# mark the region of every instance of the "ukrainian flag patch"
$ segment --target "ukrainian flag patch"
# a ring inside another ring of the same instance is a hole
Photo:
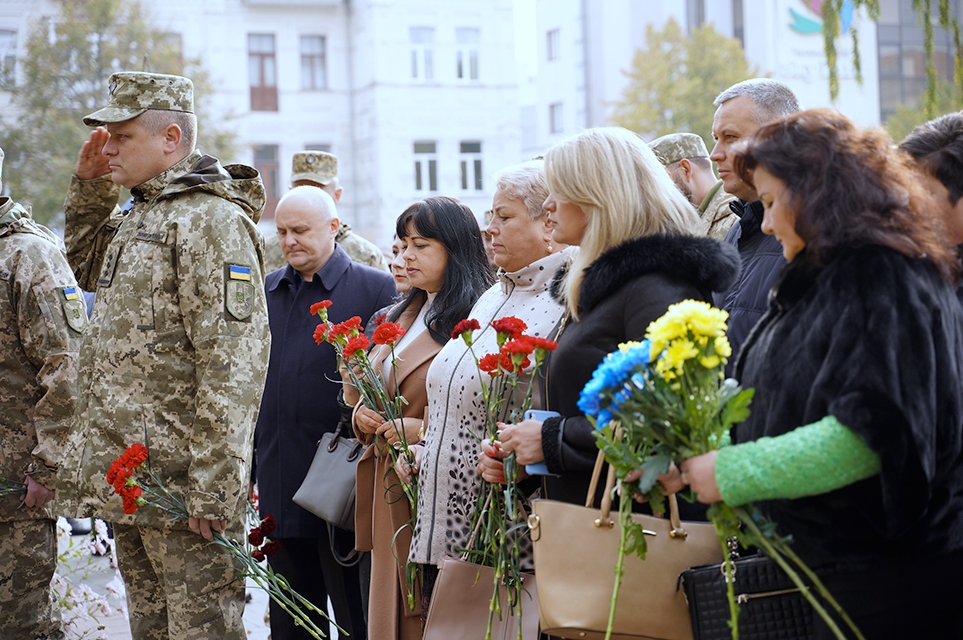
[[[251,281],[251,271],[250,267],[241,266],[231,264],[233,265],[229,265],[229,279],[234,280]]]
[[[66,287],[62,290],[64,296],[66,300],[79,300],[81,297],[79,293],[75,287]]]

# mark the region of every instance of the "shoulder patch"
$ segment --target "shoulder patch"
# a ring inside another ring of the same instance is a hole
[[[251,268],[247,266],[227,263],[225,267],[225,308],[230,315],[237,320],[248,320],[253,312],[255,303],[256,290],[251,281]]]
[[[60,289],[62,300],[62,304],[66,321],[69,327],[78,333],[83,333],[87,327],[88,319],[86,313],[86,305],[82,294],[78,288],[74,287],[64,287]]]

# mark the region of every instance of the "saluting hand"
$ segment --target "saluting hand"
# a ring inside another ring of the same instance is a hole
[[[90,180],[99,178],[110,173],[108,156],[103,154],[103,149],[109,139],[110,135],[104,127],[98,127],[92,131],[88,140],[84,142],[78,155],[78,159],[74,173],[79,180]]]

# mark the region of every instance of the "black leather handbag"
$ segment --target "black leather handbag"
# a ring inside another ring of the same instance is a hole
[[[793,582],[774,561],[762,554],[733,559],[735,592],[740,611],[738,621],[740,640],[803,640],[813,638],[813,609]],[[681,574],[680,583],[688,603],[695,640],[729,640],[732,636],[728,623],[730,618],[724,562],[694,566]]]

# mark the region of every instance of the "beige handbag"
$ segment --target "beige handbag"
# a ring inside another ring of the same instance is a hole
[[[604,459],[601,451],[596,463],[585,506],[550,500],[535,500],[529,520],[534,548],[535,573],[538,577],[538,600],[542,633],[561,638],[599,640],[605,637],[613,589],[620,536],[618,513],[610,513],[615,479],[614,469],[610,466],[600,510],[591,507]],[[670,519],[633,514],[633,519],[640,523],[647,534],[648,551],[644,561],[634,554],[625,558],[623,579],[617,605],[612,638],[618,640],[645,638],[663,640],[693,640],[689,613],[683,592],[678,586],[679,575],[689,567],[723,560],[722,546],[711,523],[680,522],[676,497],[670,496]]]

